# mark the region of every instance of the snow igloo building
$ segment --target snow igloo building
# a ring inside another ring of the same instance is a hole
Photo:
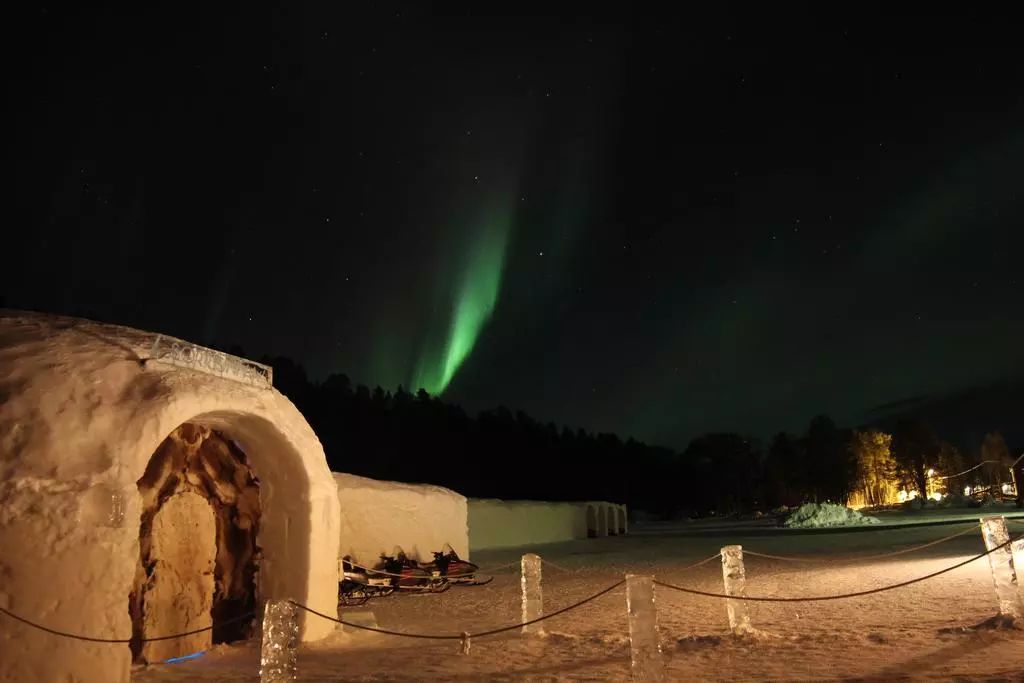
[[[253,635],[254,621],[239,618],[271,599],[292,598],[326,614],[336,614],[340,516],[338,491],[319,441],[298,410],[273,387],[269,368],[159,335],[89,321],[0,310],[0,607],[52,629],[90,637],[131,641],[123,643],[98,643],[53,635],[0,615],[0,681],[129,681],[132,661],[159,661]],[[334,623],[300,612],[302,640],[315,640],[334,630]],[[213,626],[213,630],[176,640],[143,642],[149,638]]]

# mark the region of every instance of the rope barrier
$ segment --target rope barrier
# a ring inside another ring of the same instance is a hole
[[[459,640],[465,642],[466,639],[490,636],[538,623],[573,610],[599,598],[624,584],[626,580],[622,579],[608,587],[578,602],[535,619],[477,633],[461,632],[457,634],[421,634],[395,631],[362,625],[353,623],[326,615],[300,603],[290,601],[293,605],[327,620],[354,628],[395,636],[422,639],[445,640]]]
[[[654,584],[670,589],[685,593],[707,597],[742,600],[760,602],[807,602],[837,600],[864,596],[884,592],[918,583],[944,574],[971,563],[1007,546],[1023,537],[1009,541],[950,567],[916,578],[882,587],[845,594],[824,596],[796,597],[776,597],[731,595],[697,590],[666,583],[655,579]]]
[[[994,463],[998,463],[1001,461],[993,460],[985,460],[970,468],[962,472],[956,474],[943,476],[930,476],[929,479],[946,480],[957,477],[970,472],[981,467],[986,464]]]
[[[944,569],[916,578],[882,587],[838,595],[797,597],[737,596],[694,589],[654,580],[654,584],[665,588],[699,596],[760,602],[807,602],[835,600],[866,596],[904,587],[936,577],[962,567],[1021,540],[1023,535]],[[291,600],[293,605],[327,620],[358,629],[372,631],[394,636],[425,639],[458,640],[465,642],[467,638],[490,636],[544,621],[582,606],[623,585],[626,581],[622,579],[604,589],[574,604],[532,620],[474,634],[466,632],[455,634],[418,634],[394,631],[361,625],[334,618]],[[89,642],[115,644],[130,644],[134,639],[97,638],[51,628],[22,617],[0,606],[1,614],[38,630],[54,635]],[[140,639],[136,642],[144,643],[177,639],[208,631],[254,617],[256,613],[251,611],[213,625],[175,634]],[[875,559],[908,553],[945,542],[969,532],[975,527],[972,522],[972,527],[943,538],[922,545],[885,554],[861,557],[856,560]],[[744,554],[786,561],[816,561],[810,558],[778,556],[746,550]],[[706,558],[676,571],[685,571],[696,568],[719,558],[720,552]],[[573,572],[547,560],[542,560],[554,568],[569,573]],[[401,575],[370,569],[375,573],[406,578]],[[519,563],[514,562],[491,569],[492,571],[513,566]],[[1024,519],[1008,519],[1013,524],[1024,524]],[[351,562],[353,567],[366,568]]]
[[[521,560],[516,560],[516,561],[507,563],[502,565],[498,565],[494,567],[490,567],[478,569],[477,572],[485,574],[490,574],[507,569],[513,567],[519,567],[521,564]]]
[[[572,570],[568,569],[548,560],[541,558],[542,563],[560,572],[572,574],[577,573],[577,570]]]
[[[943,538],[916,546],[886,553],[860,556],[838,559],[824,559],[790,556],[781,556],[744,549],[744,555],[754,556],[769,559],[783,561],[812,563],[845,561],[854,562],[887,558],[910,553],[940,544],[975,531],[978,527],[978,522],[971,522],[969,527]]]
[[[364,571],[368,574],[386,576],[404,579],[450,579],[454,577],[448,575],[420,575],[422,576],[392,573],[381,569],[370,568],[363,565],[345,560],[345,563],[354,568],[360,569]],[[519,561],[508,563],[491,568],[479,569],[475,570],[474,574],[488,574],[519,565]]]
[[[433,576],[429,574],[417,576],[415,575],[407,575],[389,572],[384,570],[371,568],[352,562],[346,560],[345,563],[357,569],[361,569],[369,574],[379,575],[407,579],[434,579],[447,578],[441,575]]]
[[[360,564],[346,560],[346,564],[371,574],[408,579],[450,578],[443,575],[437,577],[425,576],[420,577],[393,573],[378,569],[370,568]],[[492,567],[478,569],[473,573],[490,574],[513,567],[518,567],[522,561],[516,561]],[[580,570],[570,569],[546,559],[542,558],[542,563],[557,571],[570,574],[577,574]],[[720,553],[715,553],[714,555],[688,566],[682,568],[676,571],[685,571],[695,568],[720,557]]]
[[[125,644],[133,642],[133,639],[110,639],[85,636],[55,629],[36,623],[11,612],[0,606],[0,613],[36,629],[55,635],[88,642],[116,644]],[[144,643],[171,640],[181,638],[212,630],[216,626],[210,626],[175,634],[140,639],[136,642]],[[216,627],[221,627],[256,616],[254,612],[249,612],[218,623]]]
[[[701,566],[715,560],[719,559],[722,556],[720,551],[709,557],[687,566],[681,568],[674,571],[687,571]]]
[[[683,572],[695,569],[708,563],[717,560],[722,556],[720,551],[706,558],[689,565],[672,570],[675,572]],[[548,565],[552,568],[565,573],[577,574],[584,570],[580,569],[574,570],[562,567],[553,562],[542,558],[542,563]]]

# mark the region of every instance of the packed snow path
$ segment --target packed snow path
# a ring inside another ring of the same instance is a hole
[[[987,562],[981,560],[934,579],[886,593],[822,603],[747,603],[752,625],[769,637],[741,639],[729,635],[723,601],[658,589],[655,596],[668,680],[835,680],[853,678],[885,680],[947,680],[953,677],[1021,679],[1024,675],[1024,631],[941,632],[973,626],[996,614],[997,606]],[[784,596],[817,595],[863,590],[913,578],[955,564],[984,550],[980,532],[964,534],[947,542],[888,559],[863,562],[856,557],[895,551],[936,540],[959,530],[947,525],[901,528],[876,527],[866,532],[777,530],[766,525],[720,523],[637,527],[633,536],[566,543],[534,548],[551,564],[544,571],[545,613],[578,601],[620,579],[625,572],[651,574],[664,581],[711,592],[722,591],[721,565],[714,561],[690,570],[683,569],[731,544],[778,556],[821,557],[820,565],[751,557],[747,559],[748,594]],[[305,645],[299,651],[300,680],[474,681],[487,680],[629,680],[629,656],[624,591],[620,588],[579,609],[545,622],[549,635],[543,639],[512,634],[474,640],[469,656],[458,655],[458,642],[413,640],[362,632],[340,632],[322,642]],[[485,587],[453,589],[438,595],[397,595],[351,610],[344,617],[362,620],[368,608],[381,628],[413,632],[481,631],[518,621],[521,609],[519,575],[510,570]],[[221,646],[197,660],[136,670],[135,681],[258,680],[258,648],[252,643],[244,646]],[[483,566],[515,561],[522,549],[478,553],[472,558]],[[1024,525],[1017,523],[1010,528],[1020,534]]]

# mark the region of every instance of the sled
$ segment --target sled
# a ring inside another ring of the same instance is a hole
[[[434,559],[430,564],[419,566],[430,571],[436,571],[451,584],[465,586],[476,586],[485,585],[493,581],[493,576],[478,575],[478,566],[471,562],[461,559],[454,550],[446,544],[442,551],[433,553]]]
[[[388,573],[392,584],[399,591],[410,593],[441,593],[446,591],[452,586],[437,568],[428,565],[424,566],[415,561],[408,558],[399,548],[395,556],[381,555],[381,563],[383,571]]]
[[[343,574],[342,579],[339,583],[339,606],[359,606],[374,598],[387,596],[395,591],[392,578],[382,574],[375,574],[372,570],[368,571],[353,565],[347,556],[342,562],[343,566]]]

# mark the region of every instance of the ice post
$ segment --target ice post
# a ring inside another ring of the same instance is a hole
[[[654,598],[653,577],[628,574],[626,578],[627,605],[631,655],[631,672],[633,681],[648,683],[658,683],[663,680],[663,668],[657,622],[657,616]]]
[[[521,566],[522,602],[522,619],[524,623],[538,618],[543,615],[543,602],[541,582],[542,569],[540,556],[530,553],[522,556]],[[544,631],[543,625],[539,623],[522,627],[522,632],[543,635]]]
[[[1024,537],[1018,539],[1011,544],[1011,555],[1017,578],[1017,587],[1021,604],[1024,605]]]
[[[741,544],[722,547],[721,551],[724,585],[726,594],[732,596],[745,596],[745,571]],[[734,599],[726,599],[730,629],[735,634],[740,635],[751,633],[752,629],[744,600]]]
[[[1024,610],[1017,576],[1015,572],[1013,548],[1008,543],[1010,539],[1004,516],[994,516],[980,519],[982,532],[987,550],[999,549],[987,555],[999,604],[1000,615],[1016,620],[1024,618]]]
[[[297,680],[297,661],[296,650],[299,634],[297,608],[288,600],[270,600],[266,602],[262,631],[262,640],[260,678],[260,683],[283,683]]]

